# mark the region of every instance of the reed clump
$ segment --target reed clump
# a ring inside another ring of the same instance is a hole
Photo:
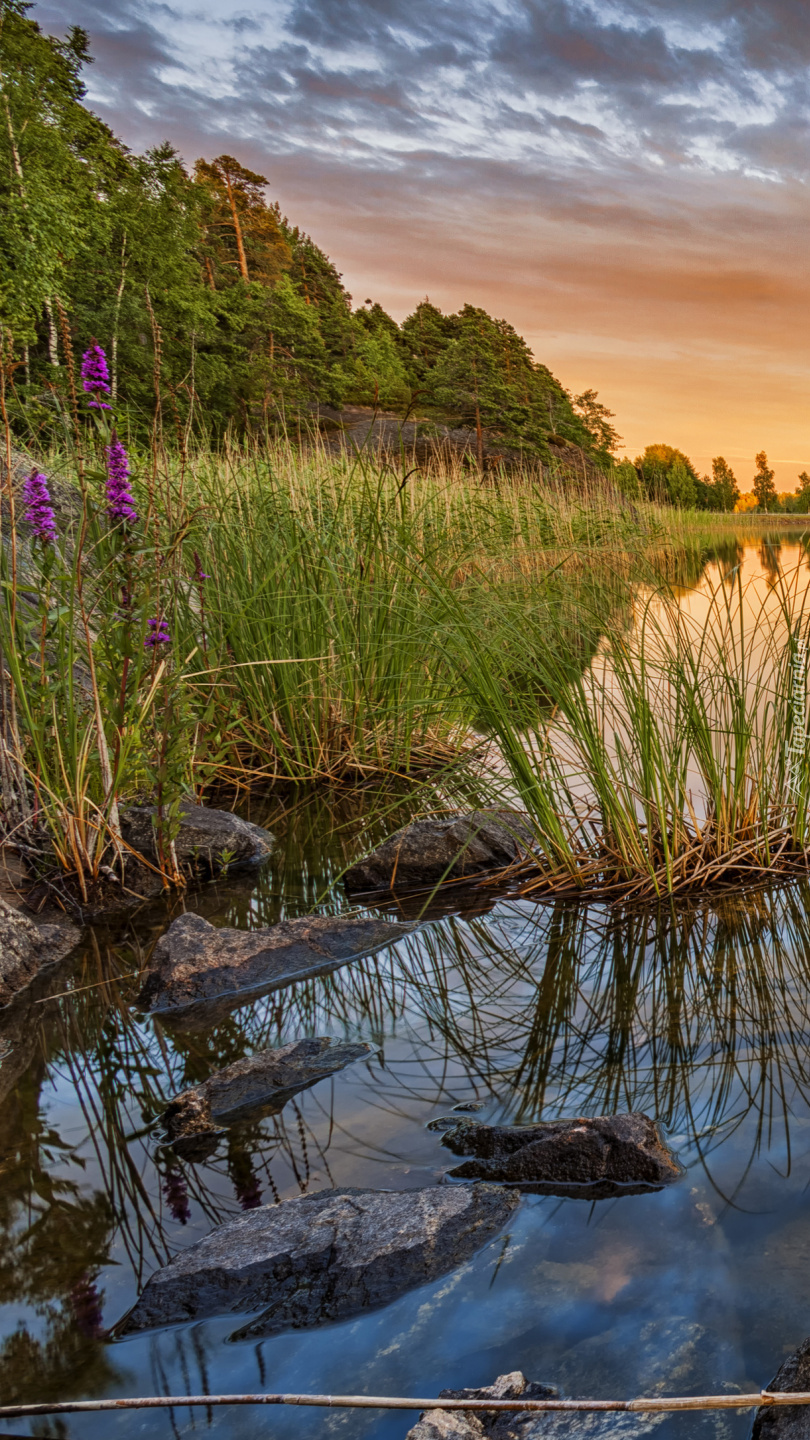
[[[40,510],[12,484],[13,467],[7,463],[0,606],[3,695],[3,816],[6,836],[36,852],[35,828],[45,825],[61,869],[94,879],[126,858],[118,811],[128,799],[157,803],[161,872],[173,884],[182,881],[172,850],[182,799],[220,788],[314,781],[344,783],[439,772],[467,761],[480,744],[466,691],[457,683],[461,654],[448,596],[461,608],[467,624],[488,630],[513,616],[490,604],[494,592],[520,600],[562,661],[584,663],[596,645],[602,619],[583,626],[581,595],[609,591],[615,608],[626,571],[642,562],[653,521],[634,520],[610,490],[591,498],[517,477],[489,485],[460,467],[423,476],[370,457],[336,457],[314,448],[306,455],[284,443],[222,452],[128,454],[103,413],[95,411],[96,437],[83,436],[84,456],[51,456],[37,471]],[[499,648],[504,675],[514,660],[515,636],[504,629]]]
[[[491,799],[520,805],[532,820],[535,841],[518,877],[522,894],[591,894],[627,900],[686,894],[808,872],[810,865],[808,826],[807,583],[798,570],[769,587],[743,583],[739,566],[690,598],[662,587],[637,593],[631,625],[609,625],[591,664],[577,674],[564,673],[554,654],[526,643],[527,688],[555,696],[552,709],[510,706],[497,680],[498,658],[490,656],[485,638],[466,629],[465,683],[496,747],[496,759],[481,775]]]

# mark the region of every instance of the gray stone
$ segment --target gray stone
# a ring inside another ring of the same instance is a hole
[[[220,1070],[203,1083],[179,1094],[167,1105],[163,1118],[169,1137],[174,1140],[216,1132],[224,1125],[280,1110],[290,1097],[371,1053],[373,1048],[365,1042],[350,1042],[323,1037],[300,1039],[278,1049],[264,1050]]]
[[[489,1186],[439,1186],[414,1191],[386,1192],[348,1188],[300,1196],[253,1210],[220,1227],[155,1273],[117,1333],[126,1334],[213,1315],[262,1309],[262,1314],[237,1331],[233,1338],[263,1337],[289,1328],[309,1328],[385,1305],[407,1291],[433,1281],[469,1260],[483,1245],[499,1233],[519,1202],[516,1193]]]
[[[524,1126],[490,1126],[474,1120],[447,1117],[431,1122],[429,1128],[443,1132],[441,1143],[455,1154],[476,1157],[450,1171],[452,1178],[497,1181],[547,1193],[583,1193],[588,1199],[631,1193],[668,1184],[682,1176],[682,1168],[663,1142],[656,1124],[643,1113],[554,1121]]]
[[[763,1406],[757,1410],[750,1440],[810,1440],[810,1405],[782,1406]],[[806,1338],[796,1351],[783,1362],[767,1389],[780,1393],[810,1393],[810,1338]]]
[[[178,860],[181,864],[198,867],[207,873],[216,873],[229,866],[258,863],[271,854],[276,842],[270,832],[227,811],[202,807],[186,801],[181,807],[180,827],[174,843]],[[153,862],[157,861],[157,840],[154,825],[155,807],[129,806],[121,811],[122,836],[130,847]]]
[[[38,926],[27,917],[0,898],[0,1006],[8,1004],[16,993],[31,982],[43,967],[63,959],[78,942],[80,933],[72,925],[53,924]]]
[[[415,926],[378,917],[336,916],[310,916],[282,922],[274,926],[250,932],[215,927],[196,914],[184,914],[174,921],[155,947],[152,963],[139,996],[139,1005],[169,1016],[173,1021],[211,1023],[214,1014],[224,1014],[247,1000],[310,977],[325,974],[386,947],[412,932]]]
[[[457,880],[504,868],[515,863],[531,845],[532,836],[524,817],[510,811],[477,811],[467,814],[456,813],[417,820],[400,829],[367,857],[350,868],[343,877],[346,887],[353,891],[388,890],[434,884],[444,879]]]
[[[513,1440],[515,1424],[526,1418],[526,1412],[458,1411],[431,1410],[422,1413],[417,1423],[408,1433],[406,1440],[491,1440]],[[558,1397],[558,1390],[553,1387],[527,1381],[521,1371],[515,1371],[498,1377],[492,1385],[486,1387],[441,1390],[439,1399],[483,1399],[502,1400],[523,1398],[530,1399],[550,1399]]]

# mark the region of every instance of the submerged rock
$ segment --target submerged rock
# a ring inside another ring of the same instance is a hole
[[[431,1122],[429,1128],[443,1131],[441,1143],[455,1154],[474,1157],[449,1172],[453,1178],[495,1181],[553,1193],[585,1193],[589,1199],[664,1186],[681,1177],[682,1168],[663,1142],[655,1123],[643,1113],[630,1114],[554,1121],[522,1126],[490,1126],[474,1120],[448,1117]]]
[[[350,868],[344,876],[345,886],[352,891],[388,890],[439,883],[442,879],[455,880],[508,866],[516,862],[531,843],[532,837],[524,817],[509,811],[477,811],[469,814],[459,813],[417,820],[399,830],[368,856]]]
[[[541,1419],[546,1420],[551,1417],[534,1416],[531,1412],[463,1411],[430,1410],[422,1413],[416,1425],[409,1430],[406,1440],[490,1440],[515,1440],[521,1432],[517,1429],[527,1420]],[[475,1388],[441,1390],[438,1399],[482,1399],[503,1400],[523,1398],[530,1399],[556,1399],[559,1392],[555,1387],[528,1381],[521,1371],[515,1371],[498,1377],[491,1386]]]
[[[422,1413],[417,1424],[407,1433],[406,1440],[543,1440],[547,1437],[599,1437],[606,1437],[610,1440],[634,1440],[653,1431],[667,1418],[664,1414],[632,1414],[617,1412],[550,1411],[474,1412],[431,1410]],[[444,1390],[440,1392],[440,1399],[518,1399],[535,1400],[560,1398],[557,1388],[536,1382],[528,1382],[520,1371],[498,1377],[493,1385],[478,1389]]]
[[[378,917],[336,916],[307,916],[250,932],[214,927],[197,914],[185,914],[177,918],[158,942],[138,1003],[154,1012],[170,1014],[172,1020],[198,1019],[211,1024],[214,1013],[224,1013],[249,999],[313,976],[326,974],[349,962],[368,956],[410,933],[416,927]]]
[[[291,1096],[371,1053],[373,1047],[363,1042],[354,1043],[323,1037],[300,1039],[281,1048],[262,1051],[220,1070],[203,1083],[183,1092],[172,1100],[162,1116],[169,1136],[174,1141],[215,1133],[223,1126],[281,1108]]]
[[[181,807],[180,828],[174,843],[179,864],[198,867],[211,875],[231,866],[258,863],[271,854],[275,844],[274,836],[268,831],[229,812],[200,806],[185,801]],[[122,834],[128,845],[154,863],[157,859],[157,841],[154,827],[155,807],[130,806],[121,812]]]
[[[810,1440],[810,1405],[782,1406],[766,1406],[757,1409],[750,1440]],[[779,1393],[810,1393],[810,1338],[806,1338],[796,1351],[785,1360],[767,1389]]]
[[[0,1006],[8,1004],[16,993],[28,984],[43,967],[63,959],[78,942],[80,933],[75,927],[65,924],[36,925],[27,917],[0,898]]]
[[[312,1327],[385,1305],[412,1288],[437,1279],[466,1261],[502,1228],[519,1202],[516,1193],[489,1186],[458,1187],[440,1186],[415,1191],[387,1192],[349,1188],[304,1195],[253,1210],[220,1227],[154,1274],[117,1333],[125,1334],[217,1314],[262,1309],[262,1314],[236,1332],[233,1338],[265,1336],[287,1329]]]

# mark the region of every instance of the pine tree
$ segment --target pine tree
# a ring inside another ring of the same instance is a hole
[[[598,401],[598,391],[589,389],[573,399],[575,409],[581,417],[592,438],[594,446],[609,455],[613,455],[622,438],[609,422],[616,416],[604,405]]]
[[[237,273],[244,282],[254,280],[272,286],[291,264],[292,256],[275,211],[266,201],[263,188],[268,184],[266,177],[245,168],[232,156],[222,155],[210,162],[200,159],[195,164],[195,179],[206,195],[205,224],[206,237],[205,256],[210,283],[215,286],[217,272]]]

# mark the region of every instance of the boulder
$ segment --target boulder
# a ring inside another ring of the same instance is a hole
[[[400,829],[367,857],[345,872],[344,883],[349,891],[378,891],[437,884],[444,879],[455,881],[514,864],[531,844],[532,836],[524,818],[510,811],[478,811],[467,814],[458,813],[416,820]]]
[[[750,1440],[810,1440],[810,1405],[782,1406],[766,1406],[757,1409]],[[810,1393],[810,1338],[806,1338],[796,1351],[783,1362],[767,1389],[778,1393],[801,1392]]]
[[[683,1169],[663,1142],[655,1122],[642,1113],[555,1121],[523,1126],[490,1126],[477,1121],[448,1116],[430,1123],[429,1128],[443,1132],[441,1143],[455,1154],[474,1157],[449,1172],[453,1178],[486,1180],[516,1185],[544,1193],[582,1194],[590,1199],[660,1188],[680,1177]]]
[[[438,1186],[414,1191],[386,1192],[348,1188],[299,1196],[255,1209],[221,1226],[152,1275],[138,1301],[116,1333],[127,1335],[157,1326],[192,1321],[207,1316],[261,1309],[261,1314],[234,1333],[233,1339],[267,1336],[289,1328],[309,1328],[383,1306],[409,1290],[439,1278],[468,1260],[503,1228],[519,1201],[516,1193],[489,1186]]]
[[[371,1053],[373,1048],[363,1041],[355,1043],[323,1037],[300,1039],[278,1049],[264,1050],[224,1068],[199,1085],[182,1092],[169,1103],[162,1117],[168,1134],[173,1142],[188,1137],[216,1133],[223,1126],[281,1109],[290,1097]]]
[[[204,807],[185,801],[180,809],[180,828],[175,840],[175,850],[180,864],[199,868],[210,875],[232,866],[257,863],[271,855],[275,842],[274,835],[230,812]],[[121,811],[122,836],[131,848],[154,863],[157,859],[157,844],[154,826],[156,807],[129,806]]]
[[[63,959],[79,941],[79,931],[72,926],[65,924],[38,925],[0,898],[0,1006],[8,1004],[16,993],[31,982],[42,968]]]
[[[323,975],[394,943],[413,931],[415,926],[378,917],[336,916],[309,916],[281,922],[274,926],[249,932],[213,926],[198,915],[187,913],[177,918],[157,943],[148,973],[138,998],[141,1007],[180,1021],[212,1023],[215,1015],[227,1013],[247,1000],[313,976]]]

